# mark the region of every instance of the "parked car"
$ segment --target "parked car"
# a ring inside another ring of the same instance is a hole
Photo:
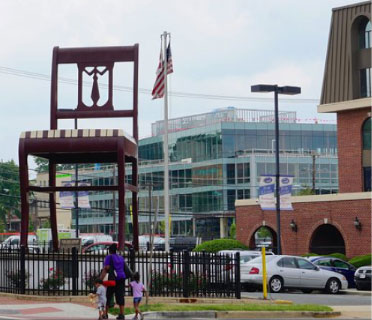
[[[253,259],[261,256],[261,251],[251,250],[242,250],[236,249],[238,250],[222,250],[217,253],[222,254],[234,256],[238,251],[240,255],[240,264],[245,263]],[[269,251],[266,251],[266,255],[274,255],[274,253]]]
[[[99,242],[89,245],[82,249],[82,253],[102,254],[104,254],[108,253],[108,250],[111,244],[112,245],[114,243],[118,244],[118,242],[112,242],[106,241],[108,242]],[[129,248],[132,248],[132,244],[129,242],[125,242],[125,250],[129,250]]]
[[[364,266],[359,268],[358,268],[355,273],[354,278],[357,290],[372,290],[371,286],[371,282],[372,266]]]
[[[329,293],[335,294],[348,287],[348,283],[345,277],[338,273],[322,269],[315,265],[305,258],[294,256],[272,255],[266,257],[267,279],[270,291],[275,293],[280,292],[285,288],[294,288],[301,289],[304,293],[309,293],[314,289],[322,289]],[[258,257],[246,263],[241,270],[241,282],[257,287],[262,285],[262,257]]]
[[[102,233],[83,233],[79,235],[80,240],[81,238],[81,243],[83,247],[86,247],[94,243],[103,242],[113,242],[113,239],[111,235],[106,235]]]
[[[352,265],[343,260],[342,260],[338,258],[322,256],[316,256],[314,257],[308,257],[309,261],[323,269],[336,272],[341,274],[345,276],[348,282],[348,288],[355,288],[354,275],[356,268]]]
[[[19,250],[20,248],[20,235],[12,235],[3,241],[0,245],[0,250]],[[28,251],[31,253],[32,252],[39,253],[41,248],[39,247],[36,235],[28,235],[27,244]]]
[[[164,251],[165,249],[165,239],[162,237],[158,236],[154,235],[156,236],[153,236],[153,250],[158,251]],[[145,251],[149,250],[150,244],[150,236],[148,235],[142,235],[138,237],[139,243],[139,248],[141,251]]]

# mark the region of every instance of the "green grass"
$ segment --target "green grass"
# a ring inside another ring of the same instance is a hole
[[[306,304],[281,305],[279,304],[266,304],[214,304],[210,305],[206,304],[198,304],[192,305],[188,304],[183,305],[177,304],[158,304],[144,305],[140,306],[141,312],[152,311],[332,311],[333,309],[327,306],[320,305]],[[118,314],[119,310],[118,308],[111,308],[109,313],[116,315]],[[130,314],[134,313],[134,308],[125,308],[125,314]]]

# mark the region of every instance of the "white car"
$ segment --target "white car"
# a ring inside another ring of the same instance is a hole
[[[335,294],[344,289],[348,289],[348,283],[345,277],[338,273],[322,269],[316,266],[306,259],[301,257],[280,255],[281,256],[266,256],[267,283],[270,291],[274,293],[280,292],[285,288],[294,288],[301,289],[304,293],[309,293],[314,289],[322,289],[329,293]],[[260,257],[241,265],[241,282],[252,286],[259,287],[262,283],[262,258]]]

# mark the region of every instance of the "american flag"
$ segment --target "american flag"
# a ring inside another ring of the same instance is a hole
[[[164,73],[164,67],[163,54],[161,49],[158,67],[156,73],[156,80],[152,91],[152,95],[153,99],[162,98],[164,97],[165,80]],[[166,51],[167,65],[167,74],[173,73],[173,65],[171,52],[170,43],[169,43]]]

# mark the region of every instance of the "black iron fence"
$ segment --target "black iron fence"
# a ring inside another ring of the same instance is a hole
[[[213,254],[204,252],[190,252],[186,251],[180,252],[135,252],[131,250],[121,253],[132,270],[139,272],[142,281],[148,289],[150,295],[155,296],[184,297],[231,297],[240,298],[240,261],[239,253],[232,255]],[[81,253],[75,249],[56,252],[50,250],[30,251],[20,247],[0,251],[0,292],[40,295],[87,295],[94,290],[94,281],[100,274],[103,267],[103,261],[108,252],[90,253]],[[126,287],[126,295],[131,295],[130,287]]]

